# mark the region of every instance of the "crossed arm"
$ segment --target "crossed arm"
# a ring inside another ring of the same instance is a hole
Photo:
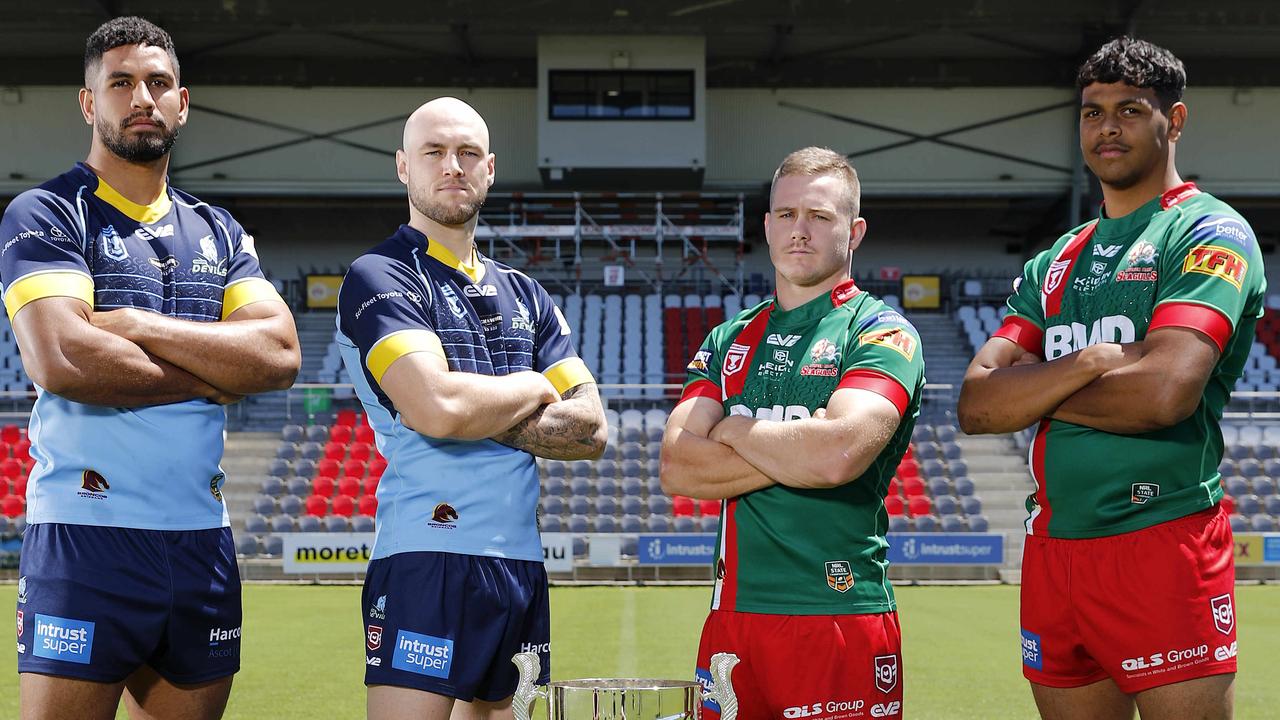
[[[85,301],[68,297],[46,297],[27,303],[13,319],[24,366],[38,386],[78,403],[112,407],[138,407],[205,398],[222,403],[235,402],[245,393],[289,387],[300,363],[297,338],[287,308],[280,303],[262,302],[244,306],[222,323],[200,323],[178,320],[136,309],[94,313]]]
[[[866,471],[891,439],[901,419],[893,403],[875,392],[854,388],[836,390],[825,409],[811,418],[779,422],[734,415],[724,417],[720,404],[709,398],[696,397],[679,404],[669,419],[662,448],[661,479],[666,493],[713,499],[732,497],[776,484],[805,489],[834,488],[854,480]]]
[[[1101,343],[1046,363],[1006,338],[994,337],[983,346],[966,372],[958,409],[961,428],[969,434],[1019,431],[1047,417],[1117,434],[1134,434],[1167,428],[1190,416],[1195,410],[1218,357],[1218,347],[1203,333],[1183,327],[1161,327],[1151,332],[1143,341],[1125,344]]]

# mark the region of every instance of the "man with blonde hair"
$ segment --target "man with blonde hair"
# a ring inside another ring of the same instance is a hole
[[[775,173],[764,231],[776,273],[776,295],[713,329],[689,365],[685,391],[669,420],[663,443],[661,475],[665,492],[724,501],[719,533],[715,587],[698,654],[697,677],[709,683],[709,658],[716,652],[732,652],[742,660],[733,673],[742,717],[751,720],[787,717],[833,720],[859,711],[886,718],[902,717],[901,644],[895,600],[887,577],[885,492],[909,441],[920,406],[924,364],[917,332],[901,314],[855,286],[851,278],[852,255],[866,234],[866,221],[860,217],[858,176],[842,154],[812,146],[789,154]],[[719,707],[707,702],[703,716],[718,717]]]

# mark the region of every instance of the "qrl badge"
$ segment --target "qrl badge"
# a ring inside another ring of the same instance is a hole
[[[854,577],[852,573],[848,562],[844,561],[832,561],[825,563],[827,584],[831,589],[844,594],[854,586]]]
[[[725,360],[724,373],[726,376],[735,374],[742,369],[749,350],[748,346],[742,345],[734,342],[730,347],[726,354]]]
[[[16,631],[17,639],[21,639],[24,633],[24,611],[18,610],[16,613]]]
[[[1228,636],[1234,628],[1234,614],[1231,596],[1228,593],[1211,599],[1210,604],[1216,629],[1221,633]]]
[[[1070,260],[1060,260],[1052,263],[1048,269],[1044,290],[1045,294],[1052,294],[1060,285],[1070,264]]]
[[[382,626],[367,625],[367,647],[369,651],[375,651],[380,650],[383,631]]]
[[[895,688],[898,682],[898,659],[896,655],[878,656],[874,658],[875,681],[877,689],[883,693],[888,694]]]

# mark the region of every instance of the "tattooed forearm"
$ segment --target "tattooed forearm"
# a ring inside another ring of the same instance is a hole
[[[585,383],[565,391],[560,402],[544,405],[507,431],[494,437],[496,441],[528,452],[539,457],[562,460],[591,459],[598,458],[603,451],[607,437],[603,410],[595,383]]]

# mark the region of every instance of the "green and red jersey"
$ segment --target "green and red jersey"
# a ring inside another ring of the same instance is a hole
[[[1086,538],[1120,534],[1179,518],[1216,505],[1223,495],[1218,468],[1224,447],[1219,424],[1233,386],[1242,374],[1254,336],[1255,324],[1263,311],[1266,286],[1260,250],[1252,229],[1231,207],[1188,183],[1170,190],[1127,216],[1096,220],[1073,230],[1027,263],[1008,301],[1010,312],[997,334],[1050,361],[1101,342],[1131,343],[1143,340],[1149,331],[1164,327],[1186,327],[1204,333],[1221,351],[1194,414],[1174,426],[1147,433],[1120,435],[1058,420],[1042,420],[1028,454],[1037,489],[1027,500],[1027,533],[1062,538]]]
[[[884,449],[861,476],[834,489],[806,490],[777,485],[725,501],[721,518],[712,609],[760,613],[806,615],[879,613],[896,609],[893,592],[887,577],[887,514],[884,499],[888,484],[906,450],[919,408],[924,376],[919,334],[902,315],[847,280],[832,291],[786,312],[772,299],[746,310],[712,330],[688,367],[688,379],[681,400],[705,396],[721,403],[724,412],[780,422],[809,418],[840,388],[862,388],[892,400],[903,420]]]

